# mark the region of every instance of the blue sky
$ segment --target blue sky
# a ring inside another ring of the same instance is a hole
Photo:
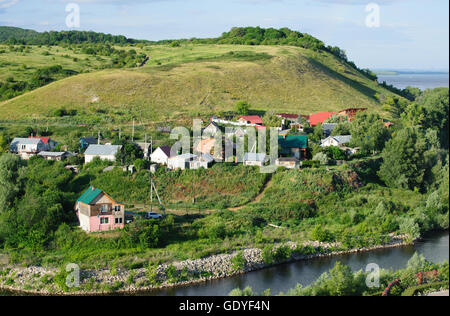
[[[65,24],[66,17],[65,6],[69,3],[78,3],[81,11],[80,29],[123,35],[134,38],[154,40],[179,38],[204,37],[215,37],[235,26],[287,27],[316,36],[328,45],[338,46],[346,50],[349,58],[361,67],[376,68],[436,70],[449,70],[449,0],[239,0],[70,0],[0,0],[0,25],[6,25],[34,29],[40,31],[69,29]],[[364,24],[367,16],[366,5],[371,2],[380,4],[380,28],[369,28]]]

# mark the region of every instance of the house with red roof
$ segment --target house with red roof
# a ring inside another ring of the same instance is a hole
[[[256,115],[252,115],[248,116],[240,116],[242,117],[238,118],[238,122],[239,122],[251,125],[262,125],[263,123],[262,119],[260,116]]]
[[[335,112],[319,112],[321,113],[317,113],[310,115],[310,125],[312,126],[316,126],[320,123],[322,124],[333,116],[335,116],[339,114]]]
[[[40,139],[44,144],[44,150],[49,151],[50,151],[56,148],[58,144],[57,142],[51,139],[49,138],[51,137],[45,137],[39,136],[41,137],[35,136],[30,136],[29,139]]]

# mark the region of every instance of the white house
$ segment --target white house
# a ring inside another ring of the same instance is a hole
[[[189,169],[190,167],[190,162],[197,157],[196,155],[188,153],[189,154],[184,154],[168,158],[168,168],[172,170],[179,169],[183,170],[185,169]]]
[[[161,146],[153,152],[150,156],[150,161],[156,163],[164,165],[166,165],[168,164],[168,160],[171,156],[171,148],[168,146]]]
[[[115,161],[117,153],[121,150],[122,146],[118,145],[90,145],[87,149],[84,154],[85,156],[85,163],[88,163],[92,161],[95,157],[99,157],[102,161],[103,160]]]
[[[10,146],[10,151],[19,155],[24,159],[28,159],[32,156],[36,155],[41,151],[45,150],[46,146],[42,140],[38,138],[14,138]]]
[[[268,159],[267,155],[263,153],[245,153],[244,155],[243,164],[247,166],[264,166]]]
[[[189,164],[189,168],[195,170],[202,168],[208,169],[214,163],[214,159],[213,156],[207,153],[206,154],[202,154],[192,159]]]
[[[346,136],[331,136],[321,141],[321,147],[326,148],[324,147],[329,147],[333,146],[338,147],[342,147],[351,142],[352,136],[350,135]]]

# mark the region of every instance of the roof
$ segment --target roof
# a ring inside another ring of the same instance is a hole
[[[331,136],[321,141],[322,143],[331,138],[331,139],[335,139],[339,144],[345,144],[350,142],[352,138],[352,136],[351,135],[347,135],[343,136],[341,135],[339,136]]]
[[[203,154],[199,157],[198,157],[199,159],[204,161],[208,163],[210,163],[214,161],[214,160],[213,156],[208,153],[204,154]]]
[[[349,143],[351,141],[352,137],[351,135],[347,135],[345,136],[334,136],[333,138],[340,143],[343,144]]]
[[[299,115],[297,114],[293,114],[281,113],[276,115],[279,117],[281,117],[287,119],[294,119],[294,120],[299,118]]]
[[[89,187],[81,196],[77,201],[77,202],[81,202],[88,205],[92,203],[100,194],[103,194],[103,191],[94,187]]]
[[[348,109],[341,110],[340,113],[354,111],[365,111],[368,109],[366,108],[346,108]]]
[[[14,138],[12,142],[12,144],[17,143],[23,144],[38,145],[42,140],[38,138]]]
[[[197,156],[193,154],[190,153],[179,155],[178,156],[170,157],[170,159],[188,160],[195,159]]]
[[[85,155],[106,156],[111,155],[116,155],[117,153],[122,147],[121,145],[92,145],[91,143],[85,152]]]
[[[281,136],[280,136],[278,140],[279,144],[282,148],[307,148],[308,144],[308,137],[306,136],[291,136],[289,135],[285,137]]]
[[[319,123],[323,123],[327,120],[333,116],[337,115],[337,113],[335,112],[319,112],[321,113],[317,113],[310,115],[310,124],[311,126],[315,126],[319,124]]]
[[[43,137],[31,136],[27,138],[32,139],[38,139],[42,140],[43,143],[46,144],[49,142],[50,138],[51,137]]]
[[[237,120],[244,120],[251,123],[252,124],[263,124],[262,118],[260,116],[256,115],[253,115],[249,116],[242,116]]]
[[[323,125],[323,129],[325,133],[331,134],[331,133],[334,129],[335,128],[336,128],[338,124],[336,123],[324,123]]]
[[[160,147],[156,150],[160,149],[167,157],[171,157],[171,147],[169,146],[162,146]]]
[[[244,156],[244,161],[257,161],[264,162],[266,161],[267,155],[263,153],[245,153]]]
[[[97,144],[98,142],[97,138],[91,137],[83,137],[79,139],[81,140],[79,141],[84,141],[89,144]]]
[[[278,161],[281,162],[299,162],[299,160],[297,158],[293,157],[282,157],[278,158]]]
[[[69,153],[65,152],[51,152],[43,151],[38,154],[40,156],[56,157],[63,156]]]

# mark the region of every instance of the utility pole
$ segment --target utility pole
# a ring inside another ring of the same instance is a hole
[[[100,145],[100,137],[101,139],[100,135],[100,132],[98,129],[98,145]]]

